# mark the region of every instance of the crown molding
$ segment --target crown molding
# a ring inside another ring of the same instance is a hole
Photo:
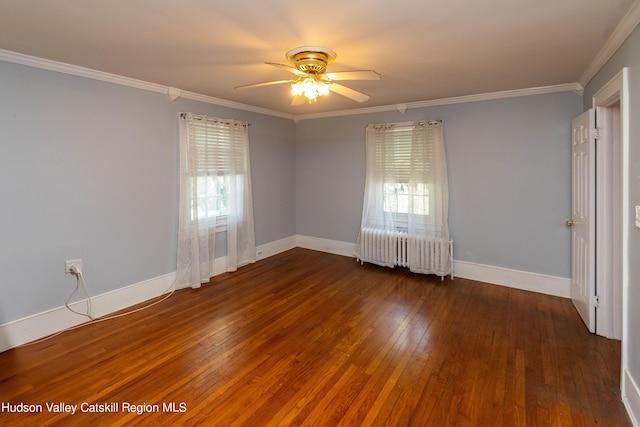
[[[97,80],[159,93],[168,93],[169,88],[164,86],[100,71],[60,62],[0,49],[0,60],[36,68]]]
[[[294,120],[295,116],[291,114],[254,106],[221,99],[187,91],[181,91],[181,97],[184,98],[231,108],[268,115],[287,119]]]
[[[533,95],[572,91],[582,96],[584,92],[583,86],[578,83],[565,84],[521,89],[503,91],[480,94],[421,101],[402,104],[397,104],[374,107],[363,108],[294,116],[296,121],[302,120],[324,118],[340,116],[374,113],[392,111],[447,105],[491,100]]]
[[[617,26],[605,44],[581,76],[579,82],[584,88],[613,55],[629,36],[633,30],[637,27],[640,22],[640,1],[636,0]]]
[[[0,60],[23,65],[101,81],[145,90],[165,94],[173,100],[178,97],[235,109],[288,119],[295,121],[331,117],[374,113],[444,105],[473,102],[558,92],[573,91],[582,96],[584,90],[582,85],[575,83],[504,91],[407,103],[321,113],[301,115],[294,115],[282,112],[230,101],[153,83],[100,71],[0,49]]]
[[[3,61],[27,66],[91,79],[149,91],[168,95],[173,100],[179,97],[241,110],[290,119],[294,119],[293,115],[267,109],[220,99],[174,88],[127,77],[46,59],[10,51],[0,49],[0,60]]]

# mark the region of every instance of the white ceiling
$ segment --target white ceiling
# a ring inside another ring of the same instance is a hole
[[[578,82],[636,0],[328,0],[318,2],[282,0],[55,0],[0,0],[0,49],[111,73],[213,97],[294,115],[310,114],[556,85]],[[288,84],[235,91],[234,86],[270,80],[290,79],[293,75],[263,62],[286,63],[285,52],[301,45],[325,46],[337,52],[337,59],[329,65],[328,71],[371,69],[382,75],[382,81],[341,82],[372,97],[368,102],[358,103],[333,93],[315,103],[291,106]]]

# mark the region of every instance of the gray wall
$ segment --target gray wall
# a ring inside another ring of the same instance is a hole
[[[28,67],[0,61],[0,271],[0,324],[63,305],[75,285],[75,279],[64,272],[64,260],[82,257],[87,285],[91,294],[95,295],[175,271],[176,261],[178,181],[178,112],[184,111],[249,121],[256,239],[258,245],[295,235],[295,125],[292,121],[183,99],[172,101],[165,95]]]
[[[570,216],[570,120],[582,111],[582,97],[573,93],[549,94],[408,110],[405,114],[389,112],[300,121],[296,126],[294,121],[182,99],[171,102],[165,95],[8,63],[0,62],[0,134],[1,138],[0,175],[2,194],[0,260],[5,277],[0,285],[0,324],[62,305],[75,284],[73,277],[62,273],[65,259],[82,258],[90,293],[95,295],[175,271],[178,179],[177,113],[185,111],[250,121],[251,158],[257,245],[298,234],[352,243],[356,240],[360,220],[364,182],[364,131],[367,124],[429,118],[444,119],[450,181],[450,225],[455,244],[455,259],[569,278],[570,254],[569,233],[563,223]]]
[[[450,206],[449,223],[454,242],[454,258],[458,260],[570,278],[570,234],[564,222],[571,216],[571,120],[582,112],[582,96],[566,92],[408,110],[404,113],[388,112],[299,121],[297,128],[296,204],[297,234],[355,243],[360,222],[364,184],[365,127],[369,123],[396,122],[419,119],[443,119],[450,188]]]
[[[624,214],[629,216],[630,224],[629,234],[626,238],[628,242],[628,252],[629,268],[628,272],[629,288],[628,298],[625,302],[629,320],[625,326],[628,333],[627,345],[628,369],[636,384],[640,384],[640,318],[640,311],[637,306],[640,301],[640,229],[634,227],[635,206],[640,204],[640,123],[638,119],[640,112],[640,27],[637,27],[625,42],[585,88],[584,103],[586,109],[592,107],[592,95],[614,77],[623,67],[629,67],[629,114],[630,118],[629,139],[629,175],[628,190],[629,210]]]

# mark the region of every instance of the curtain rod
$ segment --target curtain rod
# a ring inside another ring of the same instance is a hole
[[[211,121],[216,123],[227,124],[240,124],[243,126],[251,126],[251,123],[232,119],[224,119],[212,117],[185,112],[180,112],[179,117],[184,119],[190,116],[193,120],[207,121]]]
[[[368,126],[372,126],[377,129],[384,128],[382,127],[391,128],[398,127],[398,128],[414,126],[423,126],[427,125],[431,126],[436,125],[440,125],[444,122],[440,119],[435,120],[428,120],[400,122],[395,123],[377,124],[371,124]]]

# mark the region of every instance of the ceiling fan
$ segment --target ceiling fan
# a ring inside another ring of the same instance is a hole
[[[326,95],[331,91],[359,102],[366,102],[370,96],[340,84],[335,81],[352,80],[378,80],[382,77],[376,72],[372,70],[344,71],[327,73],[326,68],[328,63],[336,58],[336,53],[328,48],[316,46],[302,46],[291,50],[286,53],[287,60],[294,66],[268,62],[265,64],[281,68],[294,74],[298,77],[294,79],[270,81],[239,86],[235,89],[241,89],[288,83],[291,84],[291,92],[293,96],[292,105],[298,105],[307,101],[311,103],[316,101],[317,97]]]

